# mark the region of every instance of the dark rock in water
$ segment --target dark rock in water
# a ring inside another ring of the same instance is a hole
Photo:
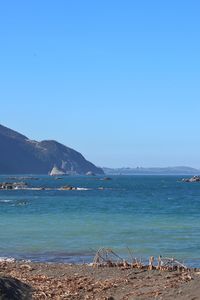
[[[113,179],[109,177],[105,177],[101,180],[109,181],[107,180],[111,180]]]
[[[0,174],[48,174],[55,164],[59,168],[65,173],[72,174],[85,174],[90,171],[97,174],[104,174],[103,170],[97,167],[93,164],[85,159],[80,153],[53,140],[46,140],[39,142],[32,140],[28,139],[27,137],[1,125],[0,126]]]
[[[8,190],[17,189],[22,189],[27,188],[27,183],[23,182],[3,182],[5,183],[0,183],[0,189]]]
[[[182,181],[185,182],[200,182],[200,176],[194,176],[190,178],[183,178]]]
[[[32,288],[26,284],[14,278],[10,277],[0,277],[0,300],[31,300],[32,298]]]
[[[71,186],[67,186],[69,185],[65,186],[64,186],[59,189],[64,190],[70,190],[77,189],[75,187]]]

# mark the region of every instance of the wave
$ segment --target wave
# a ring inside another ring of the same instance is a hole
[[[4,200],[0,200],[0,203],[6,203],[13,202],[13,200],[3,199]]]
[[[15,258],[11,257],[0,257],[0,262],[14,262],[17,260]]]
[[[77,187],[76,190],[93,190],[91,188],[87,188]]]

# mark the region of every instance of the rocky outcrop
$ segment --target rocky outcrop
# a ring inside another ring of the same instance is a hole
[[[47,174],[55,165],[65,173],[76,174],[85,174],[90,171],[99,174],[103,174],[103,170],[97,167],[93,164],[85,159],[80,153],[53,140],[47,140],[39,142],[31,140],[25,136],[1,125],[0,126],[0,174]]]
[[[183,178],[182,181],[185,182],[200,182],[200,176],[194,176],[190,178]]]
[[[31,287],[24,283],[14,278],[10,277],[0,277],[0,299],[5,300],[31,300],[32,298],[32,293],[33,289]]]
[[[90,171],[85,174],[88,176],[95,176],[95,173],[91,171]]]
[[[27,188],[27,183],[23,182],[2,182],[4,183],[0,183],[0,190],[2,189],[6,190],[19,189],[23,189]]]
[[[49,175],[52,176],[66,175],[65,174],[65,172],[60,169],[56,166],[54,166]]]

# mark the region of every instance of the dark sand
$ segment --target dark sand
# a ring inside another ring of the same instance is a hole
[[[193,270],[180,272],[176,271],[162,271],[154,270],[150,271],[146,269],[139,269],[112,267],[102,267],[96,268],[91,266],[85,265],[53,264],[18,262],[0,262],[0,278],[13,277],[19,280],[24,284],[33,287],[32,299],[53,299],[58,300],[62,299],[85,300],[117,300],[121,299],[125,300],[140,299],[189,299],[191,300],[200,299],[200,271]],[[0,299],[13,299],[11,298],[2,298],[0,289]]]

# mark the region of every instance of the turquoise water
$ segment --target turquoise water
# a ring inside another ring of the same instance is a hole
[[[85,261],[90,261],[96,250],[100,247],[109,247],[124,256],[128,255],[127,247],[131,249],[135,256],[146,258],[151,255],[173,256],[193,265],[200,266],[200,183],[191,183],[177,182],[181,177],[171,176],[111,176],[112,180],[106,181],[99,177],[66,177],[60,180],[43,176],[36,180],[25,180],[31,186],[45,186],[53,188],[59,187],[67,184],[83,188],[88,188],[88,190],[80,190],[64,191],[54,190],[44,191],[28,190],[0,191],[0,256],[30,259],[37,261],[54,261],[58,262]],[[10,181],[7,176],[0,176],[0,181]]]

